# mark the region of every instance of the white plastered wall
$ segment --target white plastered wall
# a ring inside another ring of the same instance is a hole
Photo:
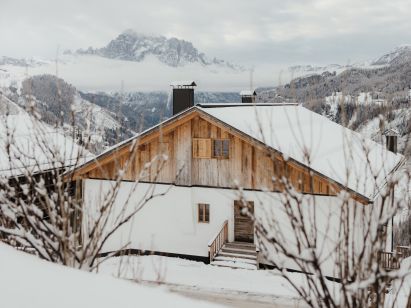
[[[208,255],[208,243],[220,230],[225,220],[229,222],[229,241],[234,241],[234,200],[239,200],[239,193],[235,190],[199,187],[186,187],[155,184],[154,189],[155,193],[166,193],[165,195],[156,197],[150,200],[133,219],[112,236],[104,247],[104,251],[114,251],[125,247],[129,248],[162,252],[207,257]],[[335,251],[335,245],[339,230],[340,201],[337,197],[305,195],[304,200],[306,223],[310,225],[309,215],[314,209],[317,217],[318,235],[318,244],[323,254],[328,256],[328,260],[324,264],[324,269],[328,275],[335,277],[334,259],[329,257],[329,252]],[[249,201],[254,201],[256,218],[269,222],[274,220],[282,224],[282,231],[289,244],[293,244],[293,229],[286,223],[287,219],[283,211],[281,194],[264,192],[244,191],[242,196]],[[153,189],[153,184],[139,183],[136,188],[134,183],[128,182],[122,182],[114,207],[118,210],[123,207],[127,197],[131,194],[128,210],[134,209],[148,190]],[[85,208],[89,212],[97,208],[101,198],[114,183],[110,181],[89,179],[84,181],[84,194]],[[197,203],[210,203],[210,223],[198,223]],[[284,266],[294,268],[293,264],[284,260]],[[272,257],[278,262],[278,257],[273,252]],[[354,203],[350,207],[359,206]],[[265,258],[265,262],[271,262]]]

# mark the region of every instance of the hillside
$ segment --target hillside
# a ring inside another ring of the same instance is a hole
[[[63,129],[66,135],[75,136],[77,142],[82,144],[86,143],[90,150],[94,152],[101,152],[105,147],[109,146],[134,134],[134,132],[123,125],[116,117],[114,113],[88,101],[83,99],[75,87],[61,79],[51,75],[39,75],[24,80],[19,90],[13,87],[7,88],[3,88],[3,94],[17,105],[32,112],[34,111],[39,114],[42,121],[50,126],[59,127]]]
[[[381,142],[379,118],[385,116],[384,130],[390,127],[398,131],[400,136],[400,150],[406,152],[410,147],[408,140],[411,132],[411,119],[409,111],[410,103],[411,75],[411,46],[401,46],[371,62],[369,68],[350,68],[339,73],[335,72],[325,72],[297,78],[286,84],[264,92],[264,96],[260,96],[260,100],[266,102],[270,101],[279,102],[295,102],[300,103],[309,108],[355,130],[359,131],[377,141]]]

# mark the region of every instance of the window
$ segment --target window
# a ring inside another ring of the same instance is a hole
[[[209,223],[210,221],[209,204],[201,203],[199,203],[198,206],[198,222],[201,223]]]
[[[211,158],[211,139],[203,138],[194,138],[192,143],[193,151],[193,158]]]
[[[213,157],[216,158],[220,158],[227,159],[229,158],[229,154],[230,140],[228,139],[214,139],[213,142]]]

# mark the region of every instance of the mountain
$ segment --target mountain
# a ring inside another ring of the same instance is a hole
[[[95,49],[91,47],[85,50],[81,49],[77,50],[76,54],[86,54],[97,55],[111,59],[115,59],[138,62],[144,61],[150,55],[154,56],[166,65],[173,67],[178,67],[183,66],[189,63],[199,63],[206,66],[214,65],[221,66],[240,71],[245,70],[241,66],[235,65],[217,58],[209,59],[204,53],[200,52],[194,47],[192,43],[187,41],[178,39],[173,37],[169,38],[162,36],[150,36],[138,33],[132,30],[127,30],[111,41],[104,47]]]
[[[394,65],[399,65],[410,62],[411,58],[411,45],[401,45],[386,53],[380,56],[375,59],[363,62],[359,62],[350,64],[339,64],[317,65],[305,64],[307,65],[294,65],[287,68],[290,73],[293,78],[304,77],[308,75],[316,74],[320,74],[324,72],[333,72],[340,73],[346,70],[353,69],[374,69],[385,66]]]
[[[410,62],[411,58],[411,45],[402,45],[398,47],[397,47],[391,51],[385,54],[372,62],[371,65],[375,66],[382,65],[399,65],[403,63],[407,63]]]
[[[121,122],[121,118],[115,113],[107,109],[90,102],[83,98],[74,86],[52,75],[37,75],[24,80],[20,89],[12,88],[4,88],[0,94],[0,102],[8,102],[7,106],[0,108],[0,113],[12,113],[18,107],[36,112],[40,117],[41,121],[52,127],[60,127],[66,135],[71,135],[75,134],[78,142],[83,143],[85,139],[89,140],[89,150],[95,152],[99,152],[121,140],[131,137],[135,132],[130,129]]]
[[[378,58],[365,67],[351,67],[338,73],[334,70],[311,74],[296,78],[283,86],[279,86],[265,92],[259,96],[259,101],[268,102],[294,102],[302,104],[308,108],[326,116],[332,120],[360,132],[365,136],[373,138],[375,141],[382,142],[381,129],[393,128],[399,133],[399,149],[410,156],[411,150],[411,115],[410,109],[411,103],[411,46],[400,46]]]
[[[129,30],[119,35],[102,48],[96,48],[90,47],[86,50],[66,51],[53,60],[30,60],[7,57],[0,58],[0,87],[7,87],[11,86],[19,88],[22,82],[28,76],[56,74],[80,90],[88,92],[92,91],[97,92],[101,91],[112,92],[119,91],[123,85],[130,92],[166,90],[173,80],[195,80],[202,91],[239,91],[249,83],[249,73],[242,67],[220,59],[208,57],[197,49],[191,42],[175,38],[167,38],[163,36],[152,36],[140,34]]]
[[[132,92],[122,93],[118,92],[110,93],[98,92],[100,93],[80,92],[82,98],[98,106],[115,114],[121,118],[121,122],[125,124],[129,130],[138,132],[154,125],[171,116],[171,93],[163,91],[155,91],[151,92]],[[239,94],[235,92],[196,92],[194,96],[195,103],[231,103],[240,102],[241,99]]]
[[[3,56],[1,57],[0,58],[0,66],[9,65],[13,66],[28,67],[33,67],[43,65],[47,63],[44,61],[32,59],[21,59]]]

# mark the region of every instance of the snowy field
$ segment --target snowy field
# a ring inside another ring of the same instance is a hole
[[[276,270],[251,270],[217,267],[198,262],[161,256],[121,257],[109,259],[100,266],[98,274],[89,273],[49,263],[0,243],[0,307],[14,308],[95,307],[103,308],[120,307],[250,307],[258,308],[275,307],[307,307],[284,278],[280,277]],[[394,307],[404,307],[411,288],[411,277],[408,277],[403,285],[393,285],[393,290],[402,289]],[[289,277],[297,284],[304,284],[304,274],[290,273]],[[386,300],[387,307],[391,307],[395,297],[388,296]],[[402,268],[408,269],[411,257],[403,261]],[[338,292],[338,284],[329,282],[330,286]]]
[[[102,273],[146,283],[164,284],[168,286],[170,290],[192,297],[206,299],[223,304],[226,298],[228,306],[234,305],[230,299],[235,298],[240,298],[242,302],[252,304],[256,307],[265,307],[264,304],[270,304],[276,307],[306,307],[298,295],[284,278],[280,277],[277,270],[260,270],[234,269],[226,267],[219,267],[205,264],[200,262],[161,256],[133,256],[113,258],[103,263],[98,271]],[[294,280],[303,283],[303,274],[289,273]]]
[[[0,243],[0,307],[9,308],[71,308],[76,307],[81,308],[85,307],[90,308],[94,307],[105,308],[119,307],[123,308],[130,307],[170,307],[170,302],[175,307],[215,307],[215,305],[187,298],[176,294],[172,294],[163,287],[152,287],[142,286],[132,282],[121,280],[105,275],[98,275],[80,271],[49,263],[41,260]]]
[[[113,258],[103,263],[99,269],[100,273],[112,275],[150,285],[166,285],[169,290],[192,298],[201,299],[231,307],[253,307],[257,308],[270,307],[307,307],[298,294],[292,288],[288,282],[275,270],[259,270],[235,269],[208,265],[200,262],[161,256],[132,256]],[[397,293],[397,289],[401,289],[394,305],[392,305],[395,297],[389,294],[386,299],[386,307],[405,307],[408,296],[411,289],[411,277],[407,276],[403,285],[394,285],[391,290]],[[304,274],[296,273],[289,273],[289,277],[299,286],[305,283]],[[339,284],[329,281],[329,286],[334,292],[334,298],[338,298]],[[404,273],[408,271],[411,257],[402,262]]]

